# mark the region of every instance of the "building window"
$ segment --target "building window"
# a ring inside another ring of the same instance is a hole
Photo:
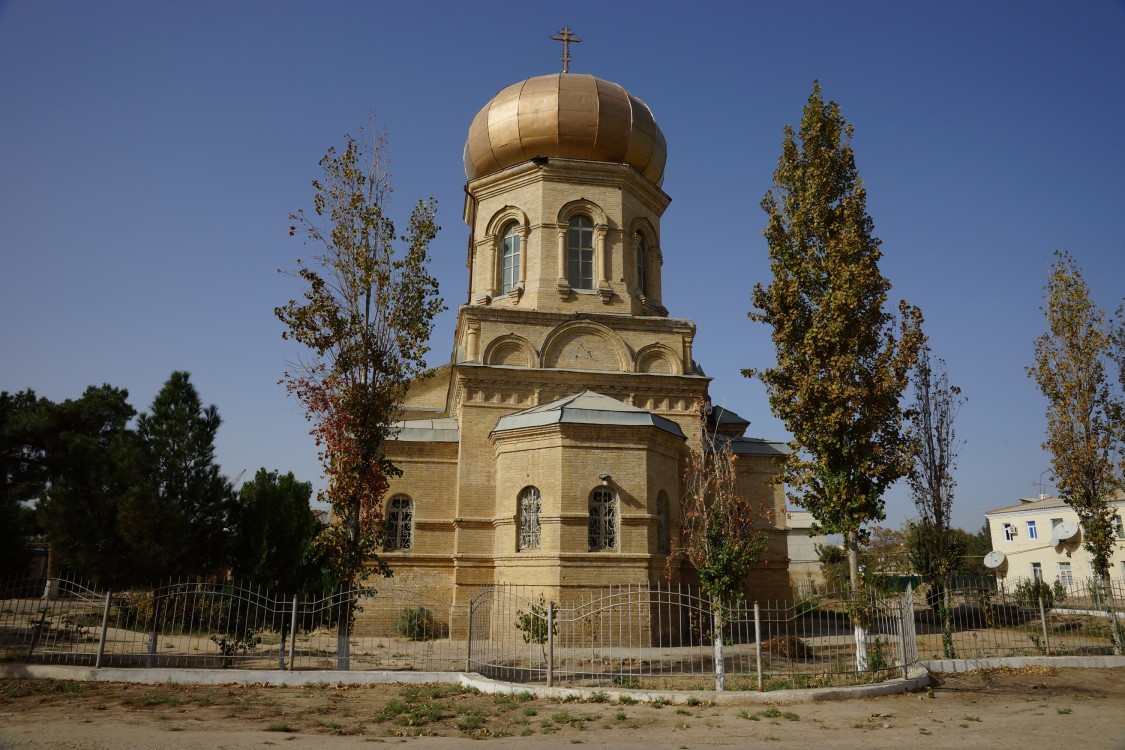
[[[540,491],[536,487],[528,486],[519,495],[519,529],[518,550],[538,549],[540,545],[541,533],[541,523],[540,519],[541,501]]]
[[[1123,524],[1123,520],[1121,515],[1116,515],[1112,517],[1114,533],[1117,539],[1125,539],[1125,524]]]
[[[594,266],[593,221],[588,217],[580,215],[570,219],[567,236],[567,266],[568,282],[571,287],[577,289],[594,289]]]
[[[1029,540],[1037,539],[1037,529],[1035,521],[1027,521],[1026,526],[1027,536]]]
[[[1031,562],[1031,571],[1032,579],[1036,581],[1042,581],[1043,579],[1042,567],[1041,563],[1037,562]]]
[[[589,500],[589,549],[592,551],[617,549],[617,516],[616,499],[613,492],[604,488],[597,488],[591,494]]]
[[[1052,533],[1059,526],[1063,523],[1063,518],[1051,518],[1051,525]]]
[[[1073,583],[1073,576],[1070,562],[1058,562],[1058,582],[1065,586],[1071,586]]]
[[[1003,523],[1003,532],[1005,541],[1013,541],[1018,533],[1016,528],[1013,524],[1007,523]]]
[[[1125,561],[1122,561],[1120,565],[1121,565],[1121,568],[1122,578],[1125,579]]]
[[[501,270],[501,293],[507,293],[513,291],[517,287],[520,277],[521,249],[521,237],[519,224],[514,221],[507,225],[502,235]]]
[[[638,293],[641,295],[646,295],[646,275],[647,249],[644,236],[638,232],[636,246],[636,276]]]
[[[666,492],[662,490],[658,494],[656,504],[657,528],[657,551],[662,554],[666,554],[670,551],[669,536],[669,527],[670,515],[668,505],[668,496]]]
[[[412,546],[414,508],[412,499],[404,495],[397,495],[388,500],[385,522],[385,550],[389,551],[402,550],[410,550]]]

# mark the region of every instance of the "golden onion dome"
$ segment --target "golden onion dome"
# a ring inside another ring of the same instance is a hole
[[[531,78],[503,89],[477,113],[470,127],[464,154],[466,176],[471,180],[537,157],[555,157],[629,164],[655,185],[661,185],[667,155],[666,142],[647,105],[617,84],[584,74],[561,73]]]

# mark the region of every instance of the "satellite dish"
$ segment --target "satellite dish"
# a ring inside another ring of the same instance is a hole
[[[1060,524],[1053,530],[1052,537],[1056,545],[1062,542],[1074,539],[1079,534],[1079,528],[1078,524],[1072,521],[1067,521]]]
[[[986,567],[990,569],[997,569],[1004,565],[1006,561],[1006,557],[1002,551],[994,550],[987,553],[984,557],[983,562]]]

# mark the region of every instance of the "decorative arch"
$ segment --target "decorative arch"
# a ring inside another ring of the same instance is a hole
[[[548,334],[543,343],[540,365],[545,368],[633,371],[633,358],[627,346],[618,334],[602,324],[591,321],[579,320],[565,323],[557,327]]]
[[[557,219],[558,225],[565,228],[573,217],[582,214],[589,216],[595,225],[608,226],[610,222],[605,211],[597,204],[584,198],[580,198],[566,203],[560,208]]]
[[[683,363],[679,355],[669,346],[659,343],[654,343],[644,347],[637,352],[635,359],[635,371],[646,373],[683,375]]]
[[[518,224],[526,233],[530,228],[530,222],[526,213],[521,209],[515,206],[510,205],[506,205],[493,214],[486,225],[485,232],[486,236],[495,240],[500,231],[508,224],[513,221]]]
[[[634,218],[629,225],[629,231],[630,235],[643,234],[646,238],[649,249],[655,251],[660,247],[659,235],[655,227],[648,218],[643,216]]]
[[[508,334],[494,339],[486,346],[483,357],[483,363],[487,365],[505,365],[527,367],[539,367],[534,348],[526,339],[515,334]]]

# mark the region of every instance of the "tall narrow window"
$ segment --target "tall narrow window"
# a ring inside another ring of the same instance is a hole
[[[1043,581],[1042,567],[1041,563],[1037,562],[1031,562],[1031,571],[1033,580],[1039,581]]]
[[[1013,541],[1018,533],[1016,528],[1013,524],[1007,523],[1003,523],[1003,532],[1005,541]]]
[[[571,287],[577,289],[594,289],[594,264],[593,221],[588,217],[580,215],[570,219],[567,236],[567,266],[568,282]]]
[[[658,494],[656,504],[657,526],[657,552],[663,554],[667,554],[670,548],[669,539],[669,527],[670,515],[668,505],[668,496],[666,492],[662,490]]]
[[[636,272],[637,286],[639,294],[643,295],[647,295],[646,281],[647,248],[643,234],[638,233],[636,245]]]
[[[414,508],[412,499],[404,495],[397,495],[388,500],[385,522],[385,547],[386,551],[403,550],[412,549],[413,523]]]
[[[520,276],[521,250],[521,236],[518,223],[514,222],[508,224],[502,235],[501,272],[501,293],[508,293],[517,287]]]
[[[520,493],[519,500],[519,528],[518,551],[540,548],[541,530],[540,514],[541,506],[541,498],[539,490],[535,487],[529,486]]]
[[[589,500],[589,547],[591,551],[617,549],[617,516],[616,499],[614,493],[608,489],[598,488],[591,493]]]
[[[1073,583],[1073,577],[1071,563],[1069,562],[1058,562],[1058,582],[1065,586],[1071,586]]]
[[[1112,516],[1112,523],[1115,535],[1117,539],[1125,539],[1125,525],[1123,522],[1122,516],[1120,514]]]
[[[1026,522],[1027,536],[1029,540],[1037,539],[1037,529],[1036,522],[1033,520]]]

